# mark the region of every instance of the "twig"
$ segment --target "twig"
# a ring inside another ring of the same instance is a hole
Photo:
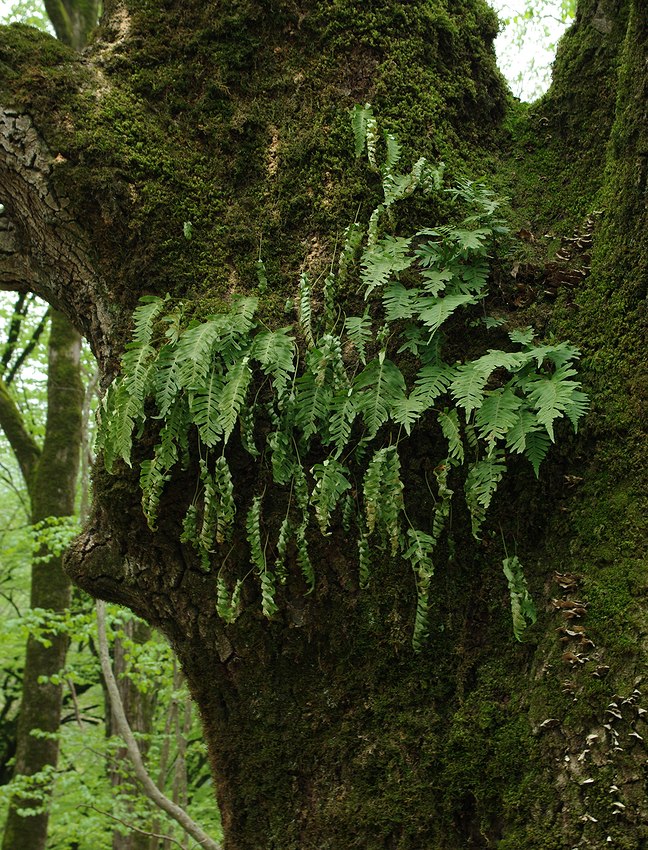
[[[153,838],[171,841],[174,844],[182,849],[182,845],[174,838],[170,836],[149,831],[140,828],[131,823],[129,823],[109,812],[100,809],[93,805],[87,804],[82,804],[81,808],[85,808],[90,809],[115,821],[125,826],[130,830],[146,835]]]
[[[116,728],[125,743],[128,755],[132,763],[137,777],[141,784],[146,795],[160,808],[180,824],[182,828],[194,838],[200,846],[209,850],[222,850],[221,846],[205,833],[199,825],[181,808],[163,794],[150,777],[144,765],[138,745],[128,723],[110,661],[106,629],[105,605],[103,601],[97,600],[96,607],[98,631],[98,647],[100,662],[110,701]]]

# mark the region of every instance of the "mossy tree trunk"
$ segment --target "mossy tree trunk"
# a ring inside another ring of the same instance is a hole
[[[542,614],[525,645],[511,642],[506,590],[490,538],[474,549],[466,545],[433,579],[433,623],[428,647],[416,657],[409,646],[415,599],[409,567],[384,563],[363,592],[345,534],[311,540],[317,590],[306,597],[297,579],[288,583],[280,613],[268,624],[258,612],[257,591],[245,584],[245,611],[233,626],[221,623],[214,610],[216,572],[245,576],[249,555],[239,544],[203,573],[192,548],[180,545],[181,518],[192,498],[195,480],[181,473],[165,489],[157,532],[148,530],[140,510],[136,472],[97,473],[94,514],[67,564],[76,581],[92,593],[130,606],[171,638],[200,711],[218,790],[228,848],[505,848],[519,850],[581,846],[638,847],[648,843],[641,669],[645,662],[646,374],[641,355],[646,319],[646,9],[640,0],[585,2],[559,56],[554,89],[527,117],[509,103],[493,59],[494,17],[480,0],[395,2],[146,2],[113,0],[84,60],[25,28],[11,27],[0,39],[0,173],[15,246],[0,276],[19,278],[70,316],[90,339],[107,382],[116,371],[138,296],[167,293],[198,318],[219,309],[234,292],[256,292],[255,264],[261,243],[272,286],[262,299],[262,319],[275,328],[287,323],[283,304],[295,296],[298,271],[326,269],[345,224],[371,210],[377,196],[353,156],[347,109],[369,100],[406,149],[445,162],[452,175],[490,175],[512,196],[513,216],[537,244],[549,227],[569,237],[594,209],[606,210],[576,289],[543,302],[554,267],[536,268],[536,298],[524,307],[501,287],[516,324],[530,321],[579,343],[594,410],[581,438],[550,463],[540,486],[522,469],[495,509],[504,532],[521,555]],[[408,460],[409,485],[418,488],[416,511],[433,512],[425,481],[433,440],[422,433]],[[242,516],[257,482],[255,466],[231,447]],[[562,612],[576,610],[583,622],[569,630]],[[435,225],[444,209],[441,204],[426,211]],[[147,433],[135,451],[145,457]]]
[[[49,517],[67,517],[74,513],[81,435],[81,412],[83,392],[80,376],[81,337],[64,316],[56,311],[52,313],[49,346],[46,435],[41,449],[27,430],[23,419],[4,386],[0,386],[0,422],[24,474],[31,503],[31,521],[35,524]],[[61,714],[62,686],[49,680],[64,667],[68,644],[68,636],[54,631],[43,641],[29,636],[25,660],[14,775],[18,778],[44,773],[43,781],[35,785],[33,798],[28,792],[13,798],[7,815],[2,846],[5,850],[38,850],[46,846],[48,818],[48,770],[56,767],[58,756],[58,734]],[[61,555],[53,555],[45,549],[38,553],[42,559],[32,564],[30,607],[56,614],[64,613],[70,604],[71,586],[69,578],[63,571]],[[34,809],[35,814],[22,816],[21,809]]]

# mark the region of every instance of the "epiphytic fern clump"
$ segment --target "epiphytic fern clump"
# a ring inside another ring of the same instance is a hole
[[[384,196],[365,224],[349,225],[337,264],[332,265],[317,302],[307,272],[298,281],[296,325],[272,330],[257,321],[257,297],[232,297],[228,310],[185,324],[182,305],[157,297],[143,298],[134,315],[134,335],[122,359],[122,370],[103,400],[99,441],[109,471],[117,459],[131,464],[132,437],[151,416],[163,422],[152,457],[141,464],[142,504],[149,526],[155,529],[161,496],[176,467],[189,464],[191,440],[197,444],[200,461],[196,496],[186,511],[182,540],[194,546],[206,571],[233,531],[237,504],[236,483],[228,462],[228,445],[238,425],[242,445],[258,463],[267,465],[266,484],[284,491],[287,509],[275,540],[263,528],[263,494],[254,495],[244,523],[254,572],[258,577],[263,613],[270,618],[278,613],[277,588],[287,580],[289,547],[310,592],[317,578],[308,547],[314,533],[329,535],[337,523],[357,528],[360,586],[371,582],[371,553],[378,548],[411,564],[418,592],[413,643],[420,650],[428,628],[429,595],[436,549],[450,522],[452,501],[460,483],[477,539],[510,454],[525,455],[536,474],[555,436],[554,423],[565,416],[575,428],[588,406],[573,365],[579,352],[568,343],[537,344],[531,328],[509,332],[510,349],[489,348],[475,359],[447,360],[446,334],[464,312],[473,322],[487,295],[488,253],[506,227],[497,216],[498,200],[482,185],[464,180],[444,190],[442,168],[420,158],[410,170],[398,171],[402,151],[395,137],[384,134],[385,161],[378,164],[379,132],[370,106],[355,108],[352,119],[357,155],[367,152],[370,168],[380,174]],[[435,506],[428,528],[413,527],[406,512],[408,493],[401,475],[400,449],[417,427],[436,435]],[[455,226],[426,227],[408,235],[392,232],[394,206],[414,194],[451,193],[471,214]],[[510,590],[515,636],[536,616],[518,559],[506,557],[502,563]],[[231,591],[218,574],[216,610],[229,623],[241,612],[241,578]],[[363,297],[362,315],[347,315],[339,294],[343,289]],[[269,286],[264,264],[258,260],[259,288]],[[482,314],[484,333],[503,324]]]

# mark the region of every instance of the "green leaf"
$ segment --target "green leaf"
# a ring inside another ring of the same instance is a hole
[[[249,364],[250,355],[245,355],[238,362],[234,363],[227,373],[220,398],[220,410],[218,420],[218,425],[223,431],[223,441],[227,443],[235,425],[241,409],[245,402],[248,388],[252,377],[252,373]]]
[[[205,445],[211,447],[217,445],[223,434],[223,428],[220,421],[221,413],[221,401],[224,385],[224,377],[219,365],[211,370],[207,377],[205,384],[190,393],[190,408],[194,423],[198,426],[200,437]]]

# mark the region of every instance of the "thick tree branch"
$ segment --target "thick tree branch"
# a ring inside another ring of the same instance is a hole
[[[102,671],[110,698],[112,712],[117,730],[124,741],[136,774],[147,796],[161,809],[180,824],[182,828],[196,840],[200,846],[212,850],[221,850],[220,846],[203,831],[184,810],[167,798],[159,789],[149,775],[144,765],[137,743],[128,723],[123,707],[117,684],[112,671],[109,654],[106,630],[105,604],[99,600],[96,605],[98,630],[98,648]]]
[[[22,474],[29,490],[41,454],[41,450],[33,437],[25,427],[23,419],[15,402],[8,391],[5,382],[0,379],[0,426],[3,430],[19,464]]]

